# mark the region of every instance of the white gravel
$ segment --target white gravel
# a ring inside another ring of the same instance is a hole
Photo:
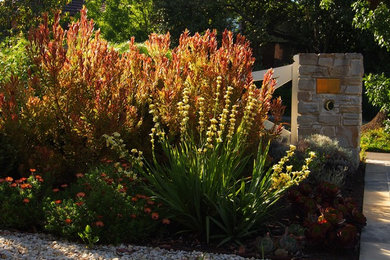
[[[0,230],[0,259],[57,259],[76,259],[80,260],[91,259],[143,259],[147,260],[174,259],[187,260],[196,259],[237,260],[242,260],[247,259],[242,257],[234,255],[218,254],[205,253],[196,251],[191,252],[138,246],[129,245],[107,246],[96,246],[92,249],[87,249],[84,245],[62,240],[58,240],[54,237],[46,234],[26,233],[13,232],[4,230]]]

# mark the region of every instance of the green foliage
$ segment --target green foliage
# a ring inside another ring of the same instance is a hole
[[[380,74],[374,74],[370,73],[363,78],[366,90],[366,94],[370,103],[375,106],[380,108],[383,112],[387,114],[387,117],[389,117],[390,109],[390,79],[384,73]],[[390,120],[386,119],[384,123],[386,127],[383,129],[387,132],[390,132]]]
[[[25,33],[32,27],[37,26],[41,20],[42,13],[46,12],[50,14],[54,14],[58,10],[63,8],[68,1],[69,0],[43,0],[38,3],[38,2],[30,0],[24,0],[16,1],[8,0],[4,0],[0,2],[0,39],[7,36],[17,35],[19,32]]]
[[[99,237],[97,236],[93,236],[92,227],[91,229],[90,225],[88,225],[84,228],[86,229],[82,232],[79,232],[78,234],[79,236],[87,246],[88,248],[92,248],[94,244],[95,244],[99,241]]]
[[[89,17],[94,19],[97,26],[100,28],[105,39],[115,42],[121,42],[130,40],[131,37],[135,37],[140,42],[147,40],[149,34],[153,32],[157,32],[157,17],[158,13],[155,11],[154,2],[153,0],[140,1],[130,0],[87,0],[86,5]]]
[[[380,74],[372,74],[370,73],[364,77],[364,82],[366,90],[366,93],[368,97],[370,102],[375,106],[379,107],[383,110],[387,112],[390,111],[390,78],[386,77],[384,73]]]
[[[13,37],[8,37],[4,39],[0,43],[0,82],[3,82],[9,80],[11,75],[17,75],[22,78],[26,79],[29,62],[28,56],[27,55],[26,48],[28,41],[22,36],[15,36]]]
[[[234,22],[236,18],[225,5],[227,1],[208,1],[196,0],[192,1],[180,0],[161,0],[155,2],[156,7],[160,10],[162,17],[163,24],[162,25],[162,29],[171,33],[174,43],[178,43],[179,37],[183,31],[188,30],[191,32],[203,32],[209,29],[217,29],[219,33],[222,33],[226,28],[237,31],[238,24],[234,25]]]
[[[385,47],[389,51],[390,49],[390,32],[389,28],[390,26],[390,22],[388,18],[390,17],[390,9],[388,5],[385,1],[379,1],[377,5],[373,4],[366,0],[359,0],[353,3],[353,8],[355,12],[355,16],[353,22],[356,27],[363,30],[367,30],[373,33],[376,41],[381,47]]]
[[[361,140],[361,146],[362,150],[374,152],[390,152],[390,134],[382,128],[371,130],[362,133]]]

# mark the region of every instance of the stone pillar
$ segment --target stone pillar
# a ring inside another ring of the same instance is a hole
[[[293,67],[292,106],[291,139],[292,143],[296,143],[300,140],[312,134],[322,134],[338,140],[340,145],[351,151],[357,163],[359,162],[360,140],[360,130],[362,122],[361,104],[362,96],[363,58],[361,54],[353,53],[316,54],[308,53],[295,55]],[[319,88],[324,85],[333,87]]]

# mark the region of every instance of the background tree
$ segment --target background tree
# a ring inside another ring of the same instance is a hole
[[[108,41],[119,42],[128,41],[133,35],[139,43],[145,41],[150,33],[159,31],[159,25],[161,21],[159,19],[159,12],[155,7],[154,0],[144,0],[140,1],[132,0],[86,0],[86,6],[88,10],[88,16],[94,19],[97,27],[101,29],[103,35]]]
[[[359,0],[352,4],[355,15],[353,22],[356,27],[369,32],[373,34],[375,40],[379,46],[385,48],[388,54],[390,50],[390,1],[385,1],[373,0],[369,1],[365,0]],[[370,122],[366,129],[370,129],[375,128],[384,124],[386,127],[386,131],[390,132],[390,121],[388,121],[390,109],[390,74],[388,61],[386,62],[378,62],[377,67],[364,77],[366,93],[371,104],[380,108],[380,110],[376,117]]]
[[[191,1],[185,0],[160,0],[155,2],[156,8],[161,11],[163,19],[162,29],[165,31],[169,31],[172,37],[173,42],[177,44],[180,34],[187,29],[192,33],[199,32],[203,32],[209,29],[217,29],[220,35],[226,28],[237,32],[238,26],[236,22],[236,16],[225,8],[225,0],[206,1],[202,0],[195,0]]]
[[[38,25],[41,18],[42,13],[46,12],[52,14],[54,14],[56,10],[61,9],[64,5],[68,3],[68,0],[2,0],[0,3],[0,40],[7,36],[18,34],[21,32],[27,32],[31,26],[35,26]]]

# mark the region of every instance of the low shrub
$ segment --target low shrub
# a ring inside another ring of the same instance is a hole
[[[314,183],[329,182],[334,184],[339,187],[343,186],[347,174],[353,174],[357,168],[354,164],[351,153],[339,145],[337,141],[326,136],[315,134],[299,142],[297,146],[297,152],[293,164],[300,167],[304,162],[304,158],[312,151],[318,156],[311,166],[311,173],[308,181]]]
[[[24,177],[19,179],[15,179],[9,176],[4,178],[0,178],[0,228],[15,228],[32,231],[37,229],[43,224],[42,217],[43,217],[42,210],[42,200],[44,192],[43,178],[39,175],[35,173],[35,169],[31,169],[31,174],[28,178]]]
[[[99,242],[106,243],[135,242],[151,236],[157,236],[159,231],[163,225],[170,222],[161,211],[161,205],[153,199],[141,192],[138,181],[127,175],[118,173],[114,167],[110,166],[103,166],[90,171],[84,175],[79,172],[77,182],[69,185],[65,184],[53,189],[51,196],[46,197],[44,204],[45,224],[44,228],[48,231],[68,238],[75,239],[79,238],[79,233],[83,233],[88,225],[89,226],[90,236],[99,238]]]
[[[179,135],[180,123],[180,111],[176,104],[182,99],[183,88],[189,83],[190,107],[188,111],[189,125],[194,133],[197,131],[195,124],[191,123],[199,108],[198,96],[204,97],[204,117],[213,116],[215,80],[218,75],[224,75],[219,91],[220,97],[228,86],[234,87],[231,91],[234,98],[246,102],[248,90],[253,82],[251,72],[254,59],[248,42],[240,34],[234,40],[232,32],[224,31],[222,38],[222,44],[218,45],[216,31],[209,31],[191,36],[188,31],[184,32],[177,47],[171,50],[169,34],[163,35],[151,34],[148,40],[142,45],[136,44],[134,37],[128,42],[126,51],[121,48],[120,52],[111,47],[94,28],[93,22],[87,19],[86,10],[82,9],[80,20],[69,25],[69,29],[65,30],[60,26],[59,15],[55,17],[53,24],[49,24],[47,20],[37,28],[30,32],[25,54],[30,65],[20,76],[18,72],[12,77],[0,82],[0,133],[9,137],[9,143],[17,149],[19,168],[21,174],[33,165],[43,170],[52,172],[60,181],[72,179],[77,172],[84,171],[109,154],[104,145],[103,134],[120,133],[128,147],[142,148],[146,157],[151,159],[151,149],[144,146],[144,138],[148,135],[153,123],[147,107],[152,103],[159,104],[156,111],[171,137]],[[260,139],[255,133],[256,127],[262,128],[261,120],[253,129],[252,138],[255,144]],[[243,116],[241,102],[237,102],[237,120]],[[216,108],[220,113],[226,104],[220,101]],[[258,120],[265,115],[256,114]]]
[[[383,128],[379,128],[379,129],[370,130],[362,133],[361,140],[361,146],[362,150],[366,151],[375,152],[390,152],[390,134],[386,132]]]

